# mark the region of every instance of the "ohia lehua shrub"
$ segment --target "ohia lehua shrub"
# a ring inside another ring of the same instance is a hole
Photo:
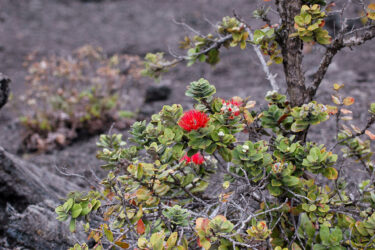
[[[102,135],[97,145],[101,149],[96,156],[106,163],[102,166],[109,174],[100,182],[100,186],[86,194],[71,193],[63,204],[55,209],[60,221],[70,220],[70,231],[80,230],[82,226],[96,242],[95,249],[110,248],[164,249],[262,249],[266,248],[283,249],[337,249],[375,247],[375,215],[373,209],[375,202],[374,186],[372,180],[365,180],[359,185],[360,197],[353,197],[344,179],[340,177],[342,165],[338,159],[352,158],[359,159],[369,171],[373,171],[373,164],[368,156],[371,152],[368,141],[364,142],[358,137],[361,132],[348,128],[340,132],[337,143],[344,150],[338,155],[326,146],[310,141],[303,141],[300,136],[307,128],[333,118],[340,118],[339,113],[350,111],[342,107],[352,105],[353,99],[342,98],[337,87],[333,96],[337,106],[330,106],[312,102],[300,107],[291,107],[284,96],[275,92],[267,93],[266,99],[269,104],[266,110],[260,112],[254,111],[255,102],[235,97],[228,101],[214,96],[216,89],[207,80],[201,79],[190,84],[185,94],[197,100],[193,110],[184,111],[181,105],[164,106],[160,113],[153,115],[149,122],[143,121],[134,123],[131,130],[131,137],[126,143],[119,134]],[[370,120],[375,120],[375,103],[369,109]],[[73,249],[88,248],[85,244],[77,245]]]
[[[342,84],[333,84],[331,104],[317,103],[314,97],[333,57],[340,49],[362,44],[374,37],[375,4],[365,6],[363,1],[358,1],[363,8],[363,28],[348,31],[345,21],[335,37],[330,36],[324,22],[335,4],[324,0],[275,1],[281,23],[272,24],[267,15],[271,8],[258,8],[252,16],[265,22],[265,26],[254,30],[234,12],[234,17],[225,17],[217,26],[216,34],[201,35],[198,31],[193,38],[186,37],[179,46],[187,51],[186,56],[177,56],[171,61],[165,59],[163,53],[146,54],[143,74],[157,79],[165,72],[180,62],[186,61],[188,66],[201,61],[215,66],[220,60],[220,48],[240,47],[245,50],[249,45],[254,48],[273,90],[266,93],[265,99],[268,104],[263,110],[258,110],[253,99],[236,97],[226,100],[216,96],[216,88],[204,79],[191,82],[185,94],[196,102],[193,109],[185,110],[178,104],[164,107],[148,121],[137,121],[132,126],[126,142],[119,133],[99,136],[97,157],[105,163],[101,167],[107,171],[107,176],[101,180],[96,179],[97,186],[87,193],[70,193],[65,201],[56,208],[57,220],[68,221],[71,232],[84,229],[95,243],[91,248],[98,249],[221,249],[375,249],[375,174],[370,141],[375,139],[370,127],[375,123],[375,102],[368,107],[368,122],[361,128],[349,123],[354,117],[350,107],[355,101],[353,97],[341,95]],[[302,66],[302,49],[304,44],[321,46],[326,52],[311,85],[306,86]],[[310,127],[319,126],[329,120],[335,120],[334,145],[327,145],[307,138]],[[283,65],[286,76],[288,98],[278,92],[278,87],[268,67],[274,63]],[[360,168],[364,174],[361,178],[350,173]],[[72,249],[88,249],[88,244],[77,244]],[[340,13],[344,13],[346,4]]]

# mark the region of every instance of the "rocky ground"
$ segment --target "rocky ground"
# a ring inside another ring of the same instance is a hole
[[[86,43],[101,46],[108,54],[121,53],[143,56],[148,52],[166,51],[170,48],[178,52],[176,44],[190,31],[177,24],[173,20],[185,22],[203,33],[213,30],[212,23],[217,23],[223,16],[230,15],[234,9],[254,26],[258,24],[249,17],[257,4],[249,0],[226,1],[204,0],[187,1],[179,0],[114,0],[92,1],[66,0],[0,0],[0,41],[0,71],[12,79],[13,100],[0,112],[0,145],[9,152],[16,154],[23,135],[22,128],[17,119],[19,112],[12,105],[27,87],[23,81],[28,71],[21,65],[29,53],[37,50],[40,55],[67,54]],[[151,102],[141,106],[143,118],[160,110],[163,104],[181,103],[187,108],[192,106],[191,100],[183,95],[188,83],[203,77],[216,85],[219,96],[226,98],[238,95],[242,97],[250,96],[257,101],[259,109],[266,104],[262,99],[270,87],[252,49],[245,50],[231,49],[222,53],[221,61],[215,68],[200,64],[187,68],[182,64],[164,76],[160,84],[169,88],[172,92],[167,100]],[[354,117],[359,125],[366,120],[366,105],[375,100],[374,78],[375,42],[371,41],[360,48],[347,49],[341,52],[334,60],[318,94],[318,101],[329,104],[332,84],[337,82],[346,84],[344,91],[354,97],[357,102],[354,106]],[[28,155],[19,155],[41,168],[60,174],[56,167],[65,167],[71,172],[80,174],[89,169],[97,170],[99,163],[95,158],[95,142],[98,138],[94,137],[80,141],[65,149],[48,154]],[[309,138],[322,143],[333,143],[334,122],[329,122],[323,127],[313,128]],[[306,51],[305,74],[310,75],[319,64],[322,48],[314,48]],[[134,98],[144,99],[145,89],[156,84],[150,79],[144,79],[142,87]],[[277,81],[283,86],[284,79],[281,66],[271,66],[272,71],[278,74]],[[85,183],[78,178],[69,177],[71,181],[84,187]]]

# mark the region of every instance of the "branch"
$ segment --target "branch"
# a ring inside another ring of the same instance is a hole
[[[353,135],[341,140],[336,142],[330,149],[329,151],[331,151],[338,145],[346,141],[365,134],[367,129],[369,129],[375,122],[375,115],[372,115],[369,119],[366,125],[360,132],[353,134]]]
[[[312,85],[309,90],[308,102],[313,100],[320,85],[326,74],[330,64],[331,64],[334,57],[340,50],[346,47],[350,48],[354,46],[359,46],[363,44],[367,41],[373,39],[375,36],[375,25],[372,25],[356,29],[346,33],[345,34],[346,26],[347,19],[344,20],[341,30],[336,38],[333,42],[331,46],[327,47],[319,67],[315,74],[313,76],[313,81]],[[358,35],[359,31],[362,34]],[[345,37],[350,36],[349,39]],[[349,36],[353,34],[356,35]]]
[[[262,67],[268,79],[273,90],[277,92],[279,91],[279,87],[275,79],[277,76],[277,74],[272,74],[269,69],[269,67],[262,54],[258,45],[252,45],[254,50],[256,53],[263,67]],[[246,30],[249,34],[250,39],[253,40],[253,34],[248,26],[246,26]]]
[[[325,76],[328,69],[334,57],[338,52],[340,50],[344,47],[343,44],[342,38],[339,37],[334,40],[331,46],[327,48],[319,67],[316,73],[314,73],[312,87],[310,87],[308,92],[309,92],[308,100],[309,102],[313,100],[320,85]]]
[[[183,61],[186,61],[191,60],[192,57],[198,57],[207,53],[213,49],[219,49],[223,44],[232,39],[232,35],[228,35],[226,36],[214,41],[212,45],[201,51],[197,53],[193,54],[189,56],[180,56],[175,54],[170,51],[169,51],[173,57],[177,58],[176,59],[170,62],[163,64],[157,67],[165,68],[172,67]]]
[[[278,74],[272,74],[270,71],[269,66],[268,66],[258,45],[252,44],[252,46],[260,61],[262,65],[262,68],[266,75],[268,80],[269,80],[271,86],[274,91],[279,91],[279,87],[275,79],[277,75]],[[253,41],[254,39],[254,37],[250,27],[247,23],[242,20],[240,16],[239,17],[233,9],[233,13],[236,19],[245,25],[245,29],[246,31],[249,35],[250,40]]]
[[[367,41],[373,39],[375,36],[375,25],[373,25],[366,27],[366,28],[361,36],[353,36],[347,39],[345,39],[343,43],[345,47],[349,47],[362,45],[363,44]],[[349,33],[354,33],[360,31],[360,29],[359,29],[351,32]]]

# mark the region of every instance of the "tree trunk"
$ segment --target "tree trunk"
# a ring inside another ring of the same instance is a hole
[[[307,97],[307,90],[306,90],[304,73],[302,67],[303,53],[302,55],[303,42],[297,37],[292,38],[290,35],[295,32],[294,23],[294,17],[300,14],[300,10],[302,6],[302,0],[277,0],[276,4],[282,20],[282,26],[281,33],[278,34],[278,41],[282,49],[284,72],[285,72],[287,87],[287,92],[292,106],[298,106],[303,105]]]

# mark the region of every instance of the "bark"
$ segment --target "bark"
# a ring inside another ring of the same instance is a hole
[[[303,53],[302,55],[303,42],[297,37],[292,38],[290,35],[295,32],[294,23],[294,17],[299,14],[302,4],[302,0],[278,0],[276,3],[282,22],[282,27],[277,40],[281,47],[283,58],[284,74],[285,72],[287,87],[287,92],[292,106],[299,106],[305,103],[307,95],[307,90],[306,90],[304,73],[302,67]]]

